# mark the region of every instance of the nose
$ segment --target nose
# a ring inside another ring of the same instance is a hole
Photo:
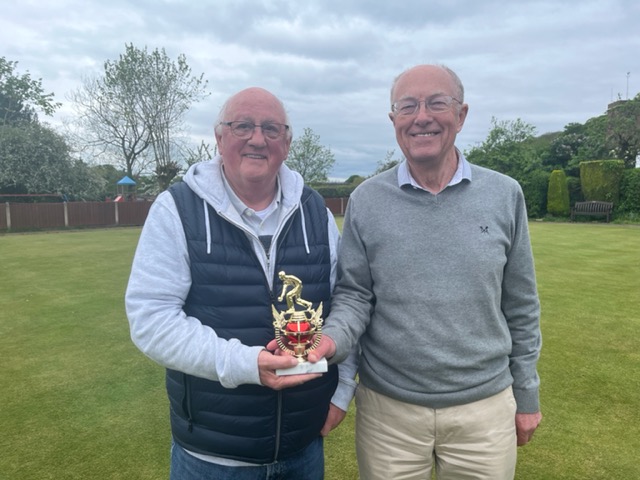
[[[250,137],[249,138],[249,143],[253,145],[266,145],[266,138],[263,132],[261,125],[255,125],[252,133]]]
[[[414,116],[414,122],[417,123],[429,121],[432,119],[433,115],[431,111],[427,107],[427,100],[418,102],[418,108]]]
[[[418,109],[416,113],[417,117],[424,113],[425,114],[429,116],[431,116],[432,112],[428,109],[427,104],[428,100],[418,101]]]

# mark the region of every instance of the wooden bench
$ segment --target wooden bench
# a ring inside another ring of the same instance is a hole
[[[574,221],[577,215],[595,216],[606,216],[607,224],[610,220],[613,208],[613,203],[601,201],[588,201],[586,202],[576,202],[571,211],[571,220]]]

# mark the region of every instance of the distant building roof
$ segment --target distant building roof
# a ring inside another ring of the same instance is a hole
[[[122,179],[117,182],[117,185],[136,185],[136,182],[129,177],[128,176],[124,176]]]

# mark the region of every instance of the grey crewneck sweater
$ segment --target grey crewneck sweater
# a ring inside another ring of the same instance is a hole
[[[539,411],[538,394],[539,380],[536,369],[541,343],[539,324],[540,311],[523,193],[517,182],[502,174],[473,165],[471,179],[448,187],[437,195],[407,185],[399,187],[396,167],[366,181],[353,192],[346,212],[338,266],[338,279],[330,317],[326,319],[324,332],[336,342],[335,362],[345,357],[354,343],[360,340],[361,352],[359,371],[360,381],[369,388],[400,401],[437,408],[469,403],[496,394],[512,384],[519,414]]]

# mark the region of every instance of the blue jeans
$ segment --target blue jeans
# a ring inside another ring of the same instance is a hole
[[[320,436],[302,451],[297,454],[282,461],[266,465],[234,467],[220,465],[204,461],[191,455],[176,443],[172,444],[171,455],[171,461],[170,480],[304,480],[324,480],[324,463],[323,440]]]

